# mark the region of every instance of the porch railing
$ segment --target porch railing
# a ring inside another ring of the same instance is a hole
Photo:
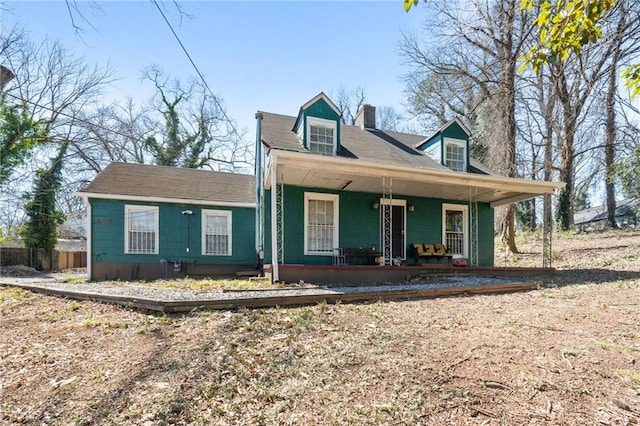
[[[454,254],[464,254],[464,237],[463,233],[455,232],[446,232],[446,247]]]

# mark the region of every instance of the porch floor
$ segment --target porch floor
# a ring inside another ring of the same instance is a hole
[[[494,267],[458,267],[447,264],[401,265],[397,266],[359,265],[302,265],[284,264],[278,266],[279,281],[286,283],[296,283],[301,282],[317,284],[328,286],[336,285],[340,286],[387,283],[405,283],[417,280],[424,281],[425,278],[441,276],[470,275],[512,278],[550,275],[555,272],[555,268]],[[265,273],[267,277],[273,278],[271,265],[265,265]]]

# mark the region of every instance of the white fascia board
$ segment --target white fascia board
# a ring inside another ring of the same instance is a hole
[[[493,208],[513,203],[517,202],[524,201],[537,197],[540,194],[521,194],[519,195],[510,197],[494,201],[490,203],[490,207]]]
[[[114,194],[80,192],[76,192],[74,195],[83,198],[105,199],[108,200],[137,201],[150,203],[154,202],[176,204],[189,204],[207,206],[235,207],[246,208],[256,208],[256,203],[227,202],[221,201],[210,201],[191,199],[185,199],[165,197],[137,196]]]
[[[302,110],[306,110],[308,107],[312,105],[320,99],[323,99],[340,117],[341,115],[340,111],[338,108],[335,104],[324,92],[321,92],[315,96],[304,104],[301,108]]]
[[[413,168],[334,157],[278,150],[277,158],[273,153],[273,164],[286,164],[289,159],[289,163],[299,167],[318,168],[329,170],[333,167],[338,171],[366,176],[388,177],[444,184],[454,184],[474,187],[494,189],[531,194],[530,198],[547,193],[551,194],[555,189],[560,189],[565,187],[564,183],[542,181],[534,181],[518,178],[512,178],[482,175],[444,170],[434,170]]]

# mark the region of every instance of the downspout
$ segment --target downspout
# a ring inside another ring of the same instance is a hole
[[[263,219],[264,216],[262,198],[263,194],[262,190],[263,182],[262,183],[263,175],[261,132],[261,123],[264,115],[258,111],[255,115],[256,121],[257,119],[255,154],[255,177],[256,199],[255,222],[255,238],[256,260],[256,268],[262,271],[263,267],[264,255],[262,235]]]
[[[84,204],[86,205],[87,211],[87,265],[86,269],[87,275],[87,280],[90,281],[92,280],[92,213],[91,204],[89,201],[88,197],[83,197]]]
[[[272,155],[271,168],[271,233],[272,251],[271,255],[272,263],[272,281],[275,282],[279,281],[278,258],[278,241],[277,218],[277,180],[276,182],[277,157]]]

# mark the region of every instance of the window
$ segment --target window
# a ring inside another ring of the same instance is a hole
[[[304,209],[305,221],[305,228],[304,232],[305,244],[305,254],[332,255],[334,248],[338,246],[338,195],[331,194],[305,193],[305,205]]]
[[[466,172],[466,141],[462,140],[453,139],[445,138],[445,165],[452,170],[457,171]]]
[[[307,117],[308,133],[308,149],[312,152],[327,155],[335,155],[336,137],[336,133],[337,125],[335,121],[328,120],[311,117]]]
[[[125,253],[132,254],[157,254],[159,249],[159,241],[158,232],[159,226],[158,222],[159,218],[159,208],[152,206],[130,205],[125,205]]]
[[[468,206],[464,205],[447,204],[443,204],[443,241],[447,248],[454,254],[458,254],[467,257],[467,238],[468,210]]]
[[[232,212],[223,210],[202,210],[202,255],[209,255],[230,256],[232,253]]]

